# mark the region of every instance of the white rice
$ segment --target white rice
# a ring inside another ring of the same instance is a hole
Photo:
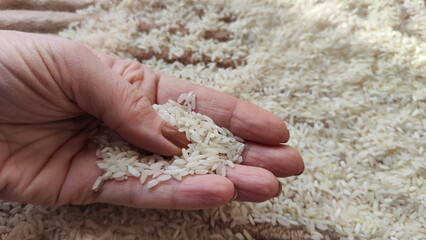
[[[150,154],[144,151],[132,147],[118,136],[110,131],[103,132],[102,134],[94,137],[99,144],[99,148],[97,151],[97,157],[103,160],[97,162],[98,167],[104,171],[103,176],[98,178],[93,185],[92,190],[97,191],[102,187],[102,181],[112,179],[121,181],[129,178],[127,177],[139,177],[143,185],[148,176],[155,180],[148,181],[148,188],[156,186],[159,182],[166,181],[173,178],[180,181],[183,176],[198,174],[217,174],[222,176],[226,176],[226,167],[234,167],[234,163],[241,163],[242,159],[241,155],[244,149],[244,144],[236,139],[232,133],[227,129],[216,125],[210,118],[199,113],[194,112],[196,100],[192,92],[180,95],[176,102],[169,100],[166,104],[160,105],[153,105],[154,108],[165,121],[178,128],[180,132],[184,132],[190,142],[188,149],[182,149],[182,155],[169,158],[160,156],[156,154]]]

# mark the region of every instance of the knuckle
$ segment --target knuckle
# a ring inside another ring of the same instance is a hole
[[[124,101],[124,106],[122,110],[126,112],[126,116],[123,122],[127,125],[134,125],[144,123],[145,119],[149,119],[152,112],[150,108],[152,107],[150,102],[147,98],[147,97],[141,94],[134,91],[133,91],[129,94],[125,94],[128,96],[122,96],[126,98]]]
[[[148,114],[147,113],[151,107],[151,104],[148,99],[144,96],[140,94],[136,95],[138,96],[131,97],[128,101],[127,105],[128,105],[127,109],[131,117],[132,116],[140,116],[146,114]]]

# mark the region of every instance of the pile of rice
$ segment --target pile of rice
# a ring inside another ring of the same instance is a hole
[[[95,155],[103,160],[97,162],[98,167],[104,171],[103,175],[97,178],[91,190],[97,191],[101,188],[103,181],[110,179],[119,180],[124,180],[129,177],[140,177],[141,184],[144,184],[148,177],[153,178],[147,184],[147,188],[152,188],[161,182],[166,181],[172,178],[181,181],[183,177],[188,175],[215,174],[226,176],[226,167],[234,167],[235,163],[241,163],[243,159],[241,155],[244,149],[243,139],[233,135],[227,128],[217,126],[210,117],[194,112],[196,105],[196,99],[192,91],[181,95],[176,102],[170,99],[167,103],[160,105],[154,104],[153,107],[164,120],[173,126],[177,127],[180,132],[184,132],[188,141],[191,142],[186,149],[182,149],[182,155],[171,158],[166,158],[156,154],[150,154],[131,146],[118,135],[111,131],[104,132],[94,138],[100,145]]]
[[[426,239],[426,163],[425,159],[426,137],[426,8],[423,0],[398,1],[394,0],[350,0],[346,1],[328,0],[276,0],[242,1],[238,0],[200,1],[185,0],[171,1],[104,0],[80,13],[99,16],[59,33],[64,37],[79,41],[90,47],[127,59],[138,59],[152,68],[213,88],[254,103],[275,113],[288,123],[291,134],[289,145],[296,147],[305,160],[305,171],[302,175],[279,180],[283,183],[282,195],[262,204],[233,202],[219,208],[196,211],[140,210],[116,206],[97,204],[82,207],[66,206],[55,209],[7,202],[0,202],[0,239],[179,239]]]

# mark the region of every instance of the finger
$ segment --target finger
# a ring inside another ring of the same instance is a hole
[[[0,3],[0,9],[21,9],[42,10],[46,10],[67,11],[73,11],[84,8],[94,3],[94,0],[3,0]]]
[[[265,201],[269,199],[278,195],[281,191],[281,186],[277,179],[272,173],[265,169],[256,167],[240,165],[236,165],[232,168],[227,168],[227,173],[226,177],[231,180],[237,190],[237,195],[236,200],[242,201],[259,202]]]
[[[182,181],[172,180],[161,182],[155,187],[148,189],[146,184],[141,184],[137,178],[130,178],[126,181],[107,181],[102,187],[95,198],[95,202],[101,202],[122,205],[139,208],[185,209],[183,210],[195,209],[199,209],[217,207],[225,204],[232,200],[235,190],[231,181],[227,178],[215,175],[199,175],[197,176],[188,176],[183,178]]]
[[[227,128],[240,137],[256,142],[267,144],[276,144],[288,141],[289,133],[285,124],[278,116],[251,103],[239,100],[231,96],[206,87],[202,87],[184,80],[156,72],[149,68],[141,64],[134,62],[121,60],[102,53],[97,53],[101,60],[115,71],[120,73],[130,82],[143,92],[146,96],[150,96],[150,101],[161,104],[166,102],[170,99],[175,100],[183,93],[191,91],[195,93],[197,102],[196,111],[209,116],[219,125]],[[156,94],[152,92],[153,84],[156,89]],[[143,75],[144,81],[140,81]],[[130,73],[126,77],[126,72]]]
[[[285,145],[265,145],[246,141],[245,144],[244,150],[242,154],[243,160],[242,164],[250,166],[259,167],[266,169],[273,173],[277,177],[286,177],[295,175],[299,175],[303,172],[304,168],[304,163],[302,158],[300,154],[293,148],[289,146]]]
[[[68,27],[70,23],[83,20],[86,17],[75,13],[65,12],[41,11],[19,10],[0,10],[0,29],[7,30],[12,30],[30,32],[52,33]]]

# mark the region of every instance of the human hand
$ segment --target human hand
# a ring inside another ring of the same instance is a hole
[[[101,53],[94,52],[75,42],[55,37],[0,30],[0,199],[54,206],[66,204],[83,204],[103,202],[142,208],[198,209],[223,205],[232,199],[236,188],[238,192],[236,200],[257,202],[267,200],[280,192],[279,183],[276,178],[300,174],[303,170],[303,162],[299,154],[291,147],[279,144],[288,140],[289,134],[285,125],[279,117],[250,103],[238,100],[228,95],[164,74],[156,72],[136,62],[117,59]],[[179,95],[192,90],[197,96],[197,106],[196,111],[209,116],[219,125],[227,128],[237,135],[246,139],[242,164],[227,170],[227,177],[212,175],[187,176],[181,182],[174,180],[164,182],[152,189],[140,184],[138,179],[133,178],[120,182],[108,180],[97,194],[91,191],[92,184],[101,173],[95,163],[97,145],[87,140],[90,133],[101,121],[137,147],[164,155],[179,154],[182,141],[177,141],[179,146],[168,140],[183,138],[177,131],[164,137],[161,130],[165,123],[151,107],[151,103],[163,104],[169,99],[176,100]]]

